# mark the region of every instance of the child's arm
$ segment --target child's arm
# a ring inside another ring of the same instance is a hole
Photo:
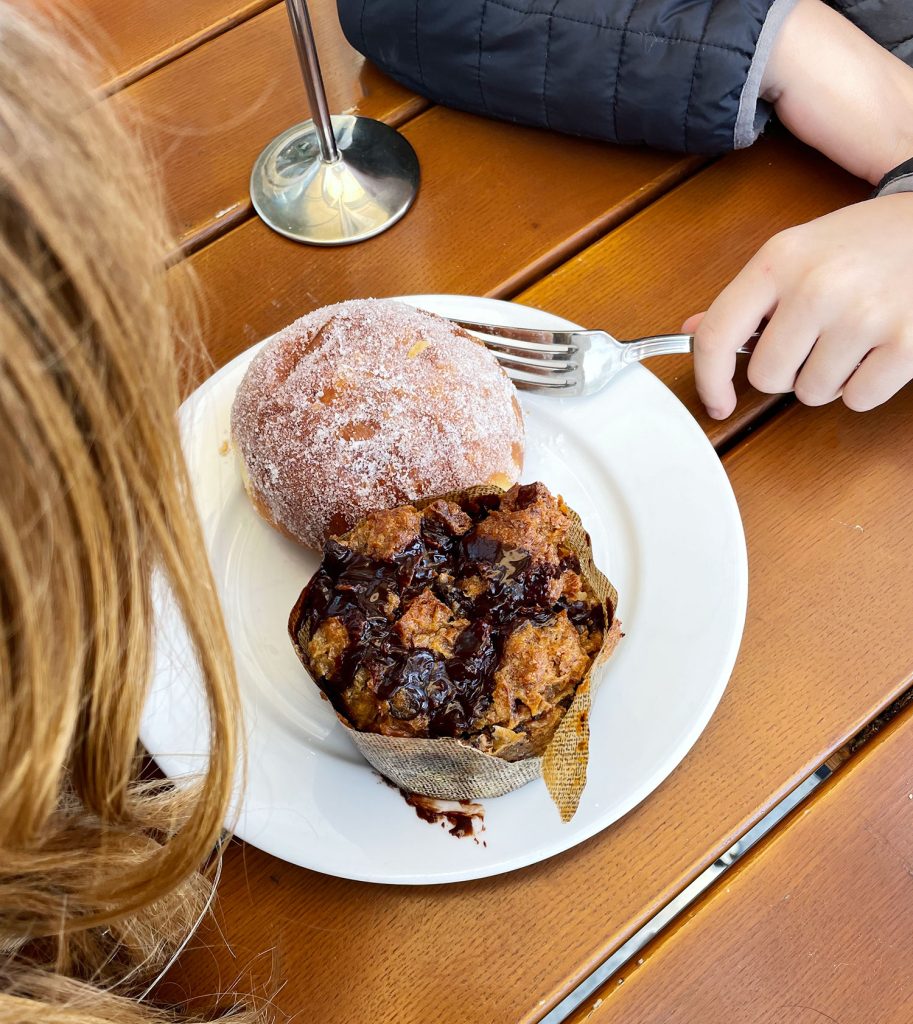
[[[874,183],[903,160],[913,156],[913,69],[876,43],[845,18],[819,0],[799,0],[778,33],[761,85],[763,99],[774,104],[779,119],[797,136],[851,172]]]
[[[736,351],[762,320],[770,319],[748,367],[749,380],[759,390],[773,394],[793,390],[803,403],[819,406],[840,396],[851,409],[867,410],[885,401],[913,377],[913,192],[872,199],[780,233],[768,241],[702,317],[691,317],[685,329],[695,330],[695,375],[699,392],[712,417],[726,418],[736,402],[732,381]],[[800,0],[784,25],[769,60],[762,89],[786,125],[800,137],[857,175],[876,183],[888,170],[913,155],[913,71],[818,0]]]

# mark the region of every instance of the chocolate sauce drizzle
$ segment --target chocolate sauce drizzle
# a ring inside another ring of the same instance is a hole
[[[341,696],[359,668],[368,670],[372,688],[379,698],[389,700],[392,715],[406,720],[427,713],[429,738],[463,735],[490,705],[495,673],[506,637],[527,620],[543,625],[564,609],[575,626],[592,630],[605,628],[602,608],[560,598],[556,603],[549,600],[550,582],[567,570],[580,571],[578,559],[570,553],[556,565],[534,564],[525,550],[505,547],[471,529],[463,536],[455,536],[441,517],[427,511],[423,516],[420,535],[412,545],[385,562],[356,553],[334,540],[327,541],[321,566],[305,590],[296,634],[306,625],[309,636],[329,617],[339,617],[351,640],[335,674],[316,681],[340,713],[346,713]],[[405,647],[384,609],[390,606],[390,594],[399,599],[399,610],[429,586],[436,597],[470,625],[457,637],[451,657],[445,658],[429,649]],[[476,525],[501,504],[498,495],[461,500],[460,505]],[[469,597],[459,586],[460,581],[477,576],[487,585],[477,596]],[[521,488],[515,508],[533,499],[534,487]]]

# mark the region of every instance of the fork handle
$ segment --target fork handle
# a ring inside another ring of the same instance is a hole
[[[629,340],[621,342],[623,357],[626,363],[636,362],[659,355],[691,353],[693,349],[694,335],[686,334],[674,334],[670,335],[661,335]],[[737,354],[752,354],[761,333],[757,331],[747,339],[746,344],[737,350]]]

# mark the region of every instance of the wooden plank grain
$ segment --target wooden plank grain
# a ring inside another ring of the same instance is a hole
[[[97,50],[105,65],[104,77],[100,83],[103,92],[113,92],[272,6],[282,0],[12,0],[25,11],[42,13],[72,37],[74,29]]]
[[[415,205],[400,223],[382,235],[353,247],[323,248],[298,245],[272,232],[256,219],[248,221],[193,255],[189,261],[200,280],[209,318],[207,343],[218,364],[315,307],[342,299],[421,292],[456,292],[487,295],[510,295],[700,166],[695,158],[613,147],[582,139],[561,139],[545,131],[498,123],[436,106],[405,125],[402,130],[415,148],[421,164],[422,183]]]
[[[284,5],[279,5],[149,75],[109,100],[137,126],[161,172],[170,211],[181,246],[197,246],[251,215],[249,183],[253,163],[264,146],[281,131],[311,116]],[[428,106],[428,102],[392,81],[367,62],[346,42],[337,19],[335,0],[312,0],[310,6],[331,111],[352,111],[397,125]]]
[[[764,242],[779,231],[864,198],[870,187],[831,165],[823,157],[789,137],[773,135],[747,150],[728,156],[674,190],[516,297],[520,301],[567,317],[588,327],[605,329],[621,339],[679,331],[685,318],[706,308]],[[749,387],[745,373],[746,360],[741,360],[736,382],[740,402],[734,415],[724,422],[709,419],[696,392],[690,355],[650,360],[647,364],[682,400],[716,445],[726,444],[779,398],[761,394]]]
[[[216,932],[203,933],[207,945],[184,956],[170,992],[209,991],[272,949],[277,1007],[332,1024],[360,1021],[513,1024],[536,1021],[810,771],[910,684],[913,670],[913,587],[913,476],[910,472],[913,388],[864,417],[837,404],[817,410],[794,406],[740,443],[725,459],[745,523],[751,571],[749,611],[742,649],[732,680],[710,725],[684,762],[654,794],[619,823],[572,851],[509,875],[444,887],[377,887],[311,874],[242,845],[232,849],[226,859],[221,899],[233,959]]]
[[[569,1018],[569,1024],[807,1024],[906,1024],[913,1019],[913,980],[909,968],[913,929],[913,720],[909,713],[876,739],[793,818],[731,872],[666,935],[641,954],[637,964],[615,977]]]

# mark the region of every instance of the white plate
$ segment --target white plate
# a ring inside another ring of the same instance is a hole
[[[278,857],[325,873],[367,881],[404,884],[453,882],[506,872],[562,852],[603,829],[639,803],[680,763],[703,730],[722,696],[739,647],[747,605],[747,558],[741,520],[726,474],[703,432],[671,392],[646,369],[632,366],[601,396],[560,400],[522,395],[528,431],[525,480],[542,480],[577,509],[592,535],[596,559],[620,592],[619,614],[627,635],[606,668],[591,718],[592,740],[587,786],[573,822],[562,824],[541,780],[485,805],[486,845],[454,837],[419,820],[397,792],[383,784],[356,751],[298,662],[285,632],[289,610],[317,565],[316,556],[285,540],[258,518],[243,492],[234,455],[225,454],[231,402],[257,345],[214,374],[184,404],[180,413],[184,445],[243,691],[248,750],[246,787],[237,797],[236,835]],[[198,677],[187,654],[186,637],[166,593],[157,594],[158,658],[141,734],[146,746],[169,777],[192,773],[206,756],[208,738]],[[461,296],[413,296],[407,301],[444,314],[525,326],[569,327],[563,319],[518,304]]]

